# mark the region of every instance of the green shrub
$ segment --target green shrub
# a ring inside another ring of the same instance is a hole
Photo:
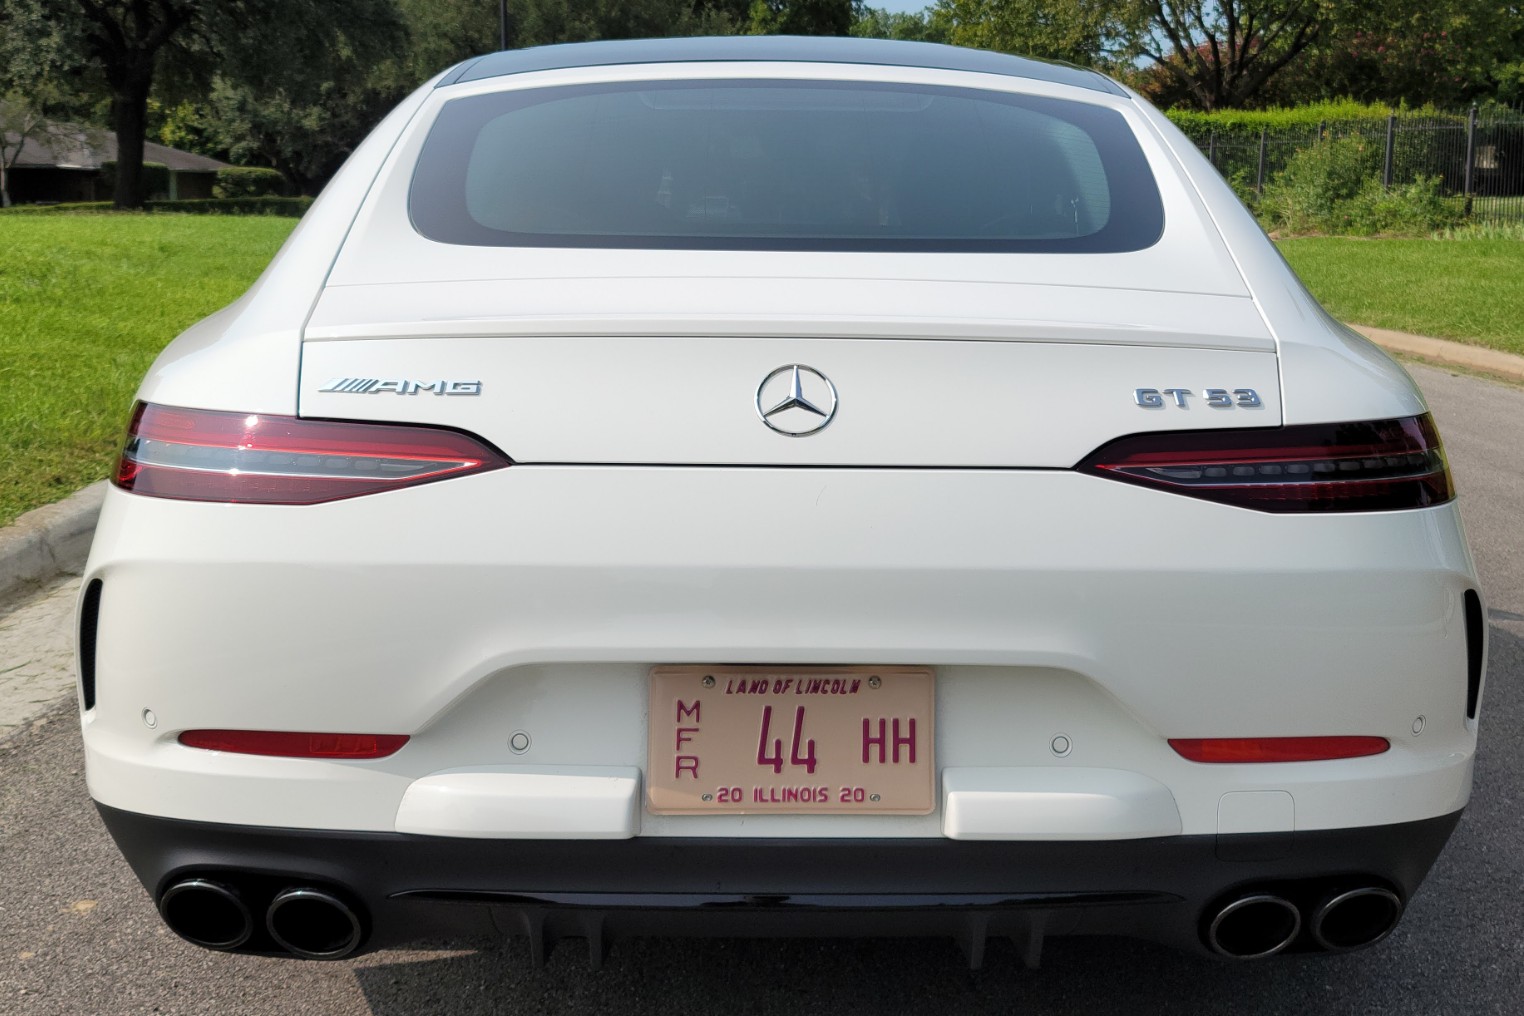
[[[286,189],[284,177],[274,169],[255,167],[227,167],[218,171],[213,191],[215,198],[248,198],[283,195]]]
[[[1454,226],[1460,221],[1461,209],[1455,200],[1444,195],[1439,177],[1422,177],[1409,184],[1385,188],[1381,184],[1383,147],[1359,137],[1334,139],[1298,150],[1283,170],[1271,179],[1255,209],[1267,229],[1287,234],[1318,232],[1334,234],[1423,234]]]
[[[1263,143],[1263,175],[1266,182],[1288,167],[1290,161],[1299,150],[1329,139],[1358,138],[1384,153],[1389,117],[1394,111],[1386,106],[1343,100],[1264,110],[1228,110],[1209,113],[1172,109],[1165,113],[1201,150],[1209,153],[1216,168],[1231,181],[1237,176],[1250,182],[1260,180],[1262,139]],[[1459,186],[1460,159],[1455,153],[1455,138],[1466,128],[1466,114],[1441,112],[1429,105],[1420,108],[1400,109],[1395,153],[1397,177],[1409,180],[1411,170],[1446,174],[1445,183],[1453,190]]]
[[[1383,189],[1379,179],[1368,179],[1356,196],[1335,213],[1344,219],[1342,231],[1360,235],[1422,235],[1457,226],[1463,218],[1463,203],[1454,198],[1443,195],[1438,177],[1422,177],[1408,184]]]
[[[1359,138],[1339,138],[1300,149],[1291,158],[1284,169],[1267,183],[1257,210],[1267,228],[1287,233],[1341,232],[1336,223],[1345,213],[1344,205],[1354,200],[1373,174],[1379,184],[1383,154],[1381,149]]]
[[[195,200],[150,202],[149,207],[151,211],[199,214],[254,215],[270,215],[290,217],[300,217],[312,203],[312,197],[263,196],[259,197],[222,198]]]
[[[309,197],[258,197],[253,198],[205,199],[170,201],[151,201],[146,204],[146,212],[211,215],[240,215],[300,217],[314,200]],[[22,205],[0,210],[0,215],[97,214],[144,214],[139,212],[117,213],[111,202],[86,202],[51,205]]]

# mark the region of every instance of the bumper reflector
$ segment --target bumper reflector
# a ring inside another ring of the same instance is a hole
[[[1335,760],[1375,755],[1387,751],[1391,745],[1386,738],[1375,736],[1315,736],[1303,737],[1169,739],[1169,745],[1182,757],[1197,763],[1264,763]]]
[[[179,743],[189,747],[234,753],[299,758],[357,760],[377,759],[390,756],[400,749],[410,738],[406,735],[204,729],[183,731],[179,736]]]

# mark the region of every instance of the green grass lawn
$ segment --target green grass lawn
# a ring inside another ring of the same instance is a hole
[[[1524,241],[1505,239],[1372,239],[1333,237],[1309,237],[1280,241],[1279,248],[1316,297],[1334,315],[1348,322],[1464,341],[1524,355]]]
[[[288,218],[169,215],[13,216],[0,217],[0,526],[26,510],[51,502],[107,475],[116,455],[134,391],[155,355],[184,327],[239,296],[256,277],[296,223]]]

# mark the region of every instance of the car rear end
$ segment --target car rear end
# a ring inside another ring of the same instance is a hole
[[[1045,934],[1124,933],[1232,956],[1365,945],[1387,933],[1439,851],[1469,794],[1483,649],[1480,601],[1438,438],[1412,385],[1390,361],[1350,346],[1283,269],[1243,269],[1269,251],[1139,101],[1098,77],[1022,63],[928,66],[747,48],[723,57],[651,42],[632,60],[469,67],[412,100],[353,161],[250,297],[172,346],[148,378],[87,570],[82,616],[82,701],[91,796],[171,926],[199,945],[326,958],[444,933],[526,933],[539,953],[561,936],[587,937],[596,956],[618,934],[954,934],[978,957],[987,934],[1016,935],[1034,960]]]

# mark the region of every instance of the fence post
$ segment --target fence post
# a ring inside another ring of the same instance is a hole
[[[1468,115],[1464,177],[1464,214],[1469,217],[1472,213],[1473,201],[1473,180],[1475,157],[1475,139],[1477,123],[1478,109],[1474,104],[1470,109]]]
[[[1256,187],[1256,193],[1262,196],[1266,170],[1267,154],[1267,128],[1262,126],[1259,142]]]
[[[1390,189],[1393,179],[1394,146],[1397,115],[1393,113],[1388,115],[1385,143],[1383,178],[1383,189]]]
[[[1209,132],[1209,137],[1208,158],[1210,163],[1215,167],[1216,163],[1216,141],[1215,128]]]

